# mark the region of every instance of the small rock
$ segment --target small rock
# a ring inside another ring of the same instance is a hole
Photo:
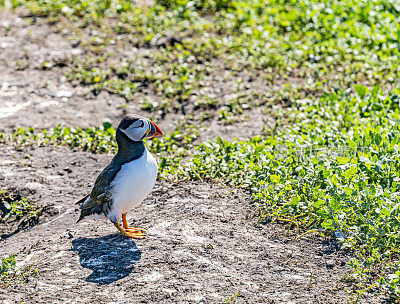
[[[56,95],[56,96],[60,98],[61,97],[66,97],[68,98],[72,96],[73,94],[73,92],[68,90],[61,90],[57,92]]]
[[[326,267],[329,269],[333,269],[335,264],[333,260],[327,260],[326,263]]]
[[[158,39],[156,43],[156,46],[159,48],[166,48],[166,46],[171,45],[180,44],[182,43],[181,40],[178,39],[174,37],[163,37],[159,39]]]
[[[82,50],[78,49],[73,49],[71,52],[72,55],[80,55],[82,52]]]
[[[81,40],[76,40],[71,43],[71,47],[74,48],[78,47],[81,43]]]
[[[69,238],[73,238],[76,232],[77,231],[68,231],[68,234]]]
[[[72,171],[69,167],[65,167],[63,170],[68,173],[72,173]]]

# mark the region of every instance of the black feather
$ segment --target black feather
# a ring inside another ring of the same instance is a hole
[[[76,223],[78,223],[87,215],[85,215],[81,212],[80,216]]]
[[[87,195],[83,198],[77,202],[76,203],[77,205],[81,205],[89,196],[89,194]]]

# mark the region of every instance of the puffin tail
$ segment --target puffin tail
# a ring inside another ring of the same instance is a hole
[[[76,223],[78,223],[84,218],[84,214],[83,216],[82,212],[79,218]]]
[[[89,194],[87,195],[83,198],[81,199],[77,202],[75,203],[78,205],[80,205],[84,203],[85,201],[89,196]]]
[[[84,208],[82,209],[81,207],[81,213],[79,219],[77,221],[78,224],[83,218],[92,214],[91,211],[91,209]]]
[[[88,199],[89,195],[86,195],[85,197],[80,200],[75,204],[80,205],[81,213],[79,218],[76,223],[79,223],[84,217],[88,215],[87,212],[87,210],[82,208],[84,203]]]

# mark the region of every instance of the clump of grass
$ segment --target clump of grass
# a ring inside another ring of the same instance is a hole
[[[39,214],[39,210],[26,198],[19,195],[15,195],[8,193],[4,190],[0,190],[0,204],[1,208],[0,213],[0,220],[5,221],[11,217],[15,217],[19,219],[25,216],[32,217],[37,217]]]
[[[17,230],[21,229],[28,228],[36,224],[41,213],[42,209],[32,202],[18,194],[14,194],[6,192],[5,190],[0,190],[0,223],[18,222]]]
[[[26,283],[32,278],[38,277],[39,272],[31,266],[28,266],[20,270],[16,270],[16,265],[15,256],[11,255],[3,258],[0,267],[0,288],[6,288],[15,285],[19,284]]]

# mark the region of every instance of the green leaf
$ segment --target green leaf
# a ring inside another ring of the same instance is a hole
[[[336,160],[338,161],[338,163],[343,165],[344,164],[348,163],[350,160],[350,159],[346,157],[342,157],[338,156]]]
[[[368,92],[368,88],[361,85],[354,85],[354,89],[361,99],[363,99],[367,93]]]
[[[272,183],[279,183],[280,179],[281,178],[277,175],[272,174],[271,176],[270,174],[270,179]]]
[[[332,220],[328,219],[326,220],[325,221],[321,223],[321,226],[326,229],[329,229],[330,230],[334,228]]]
[[[357,170],[355,166],[352,166],[344,172],[342,174],[344,177],[349,178],[356,174],[357,172]]]

